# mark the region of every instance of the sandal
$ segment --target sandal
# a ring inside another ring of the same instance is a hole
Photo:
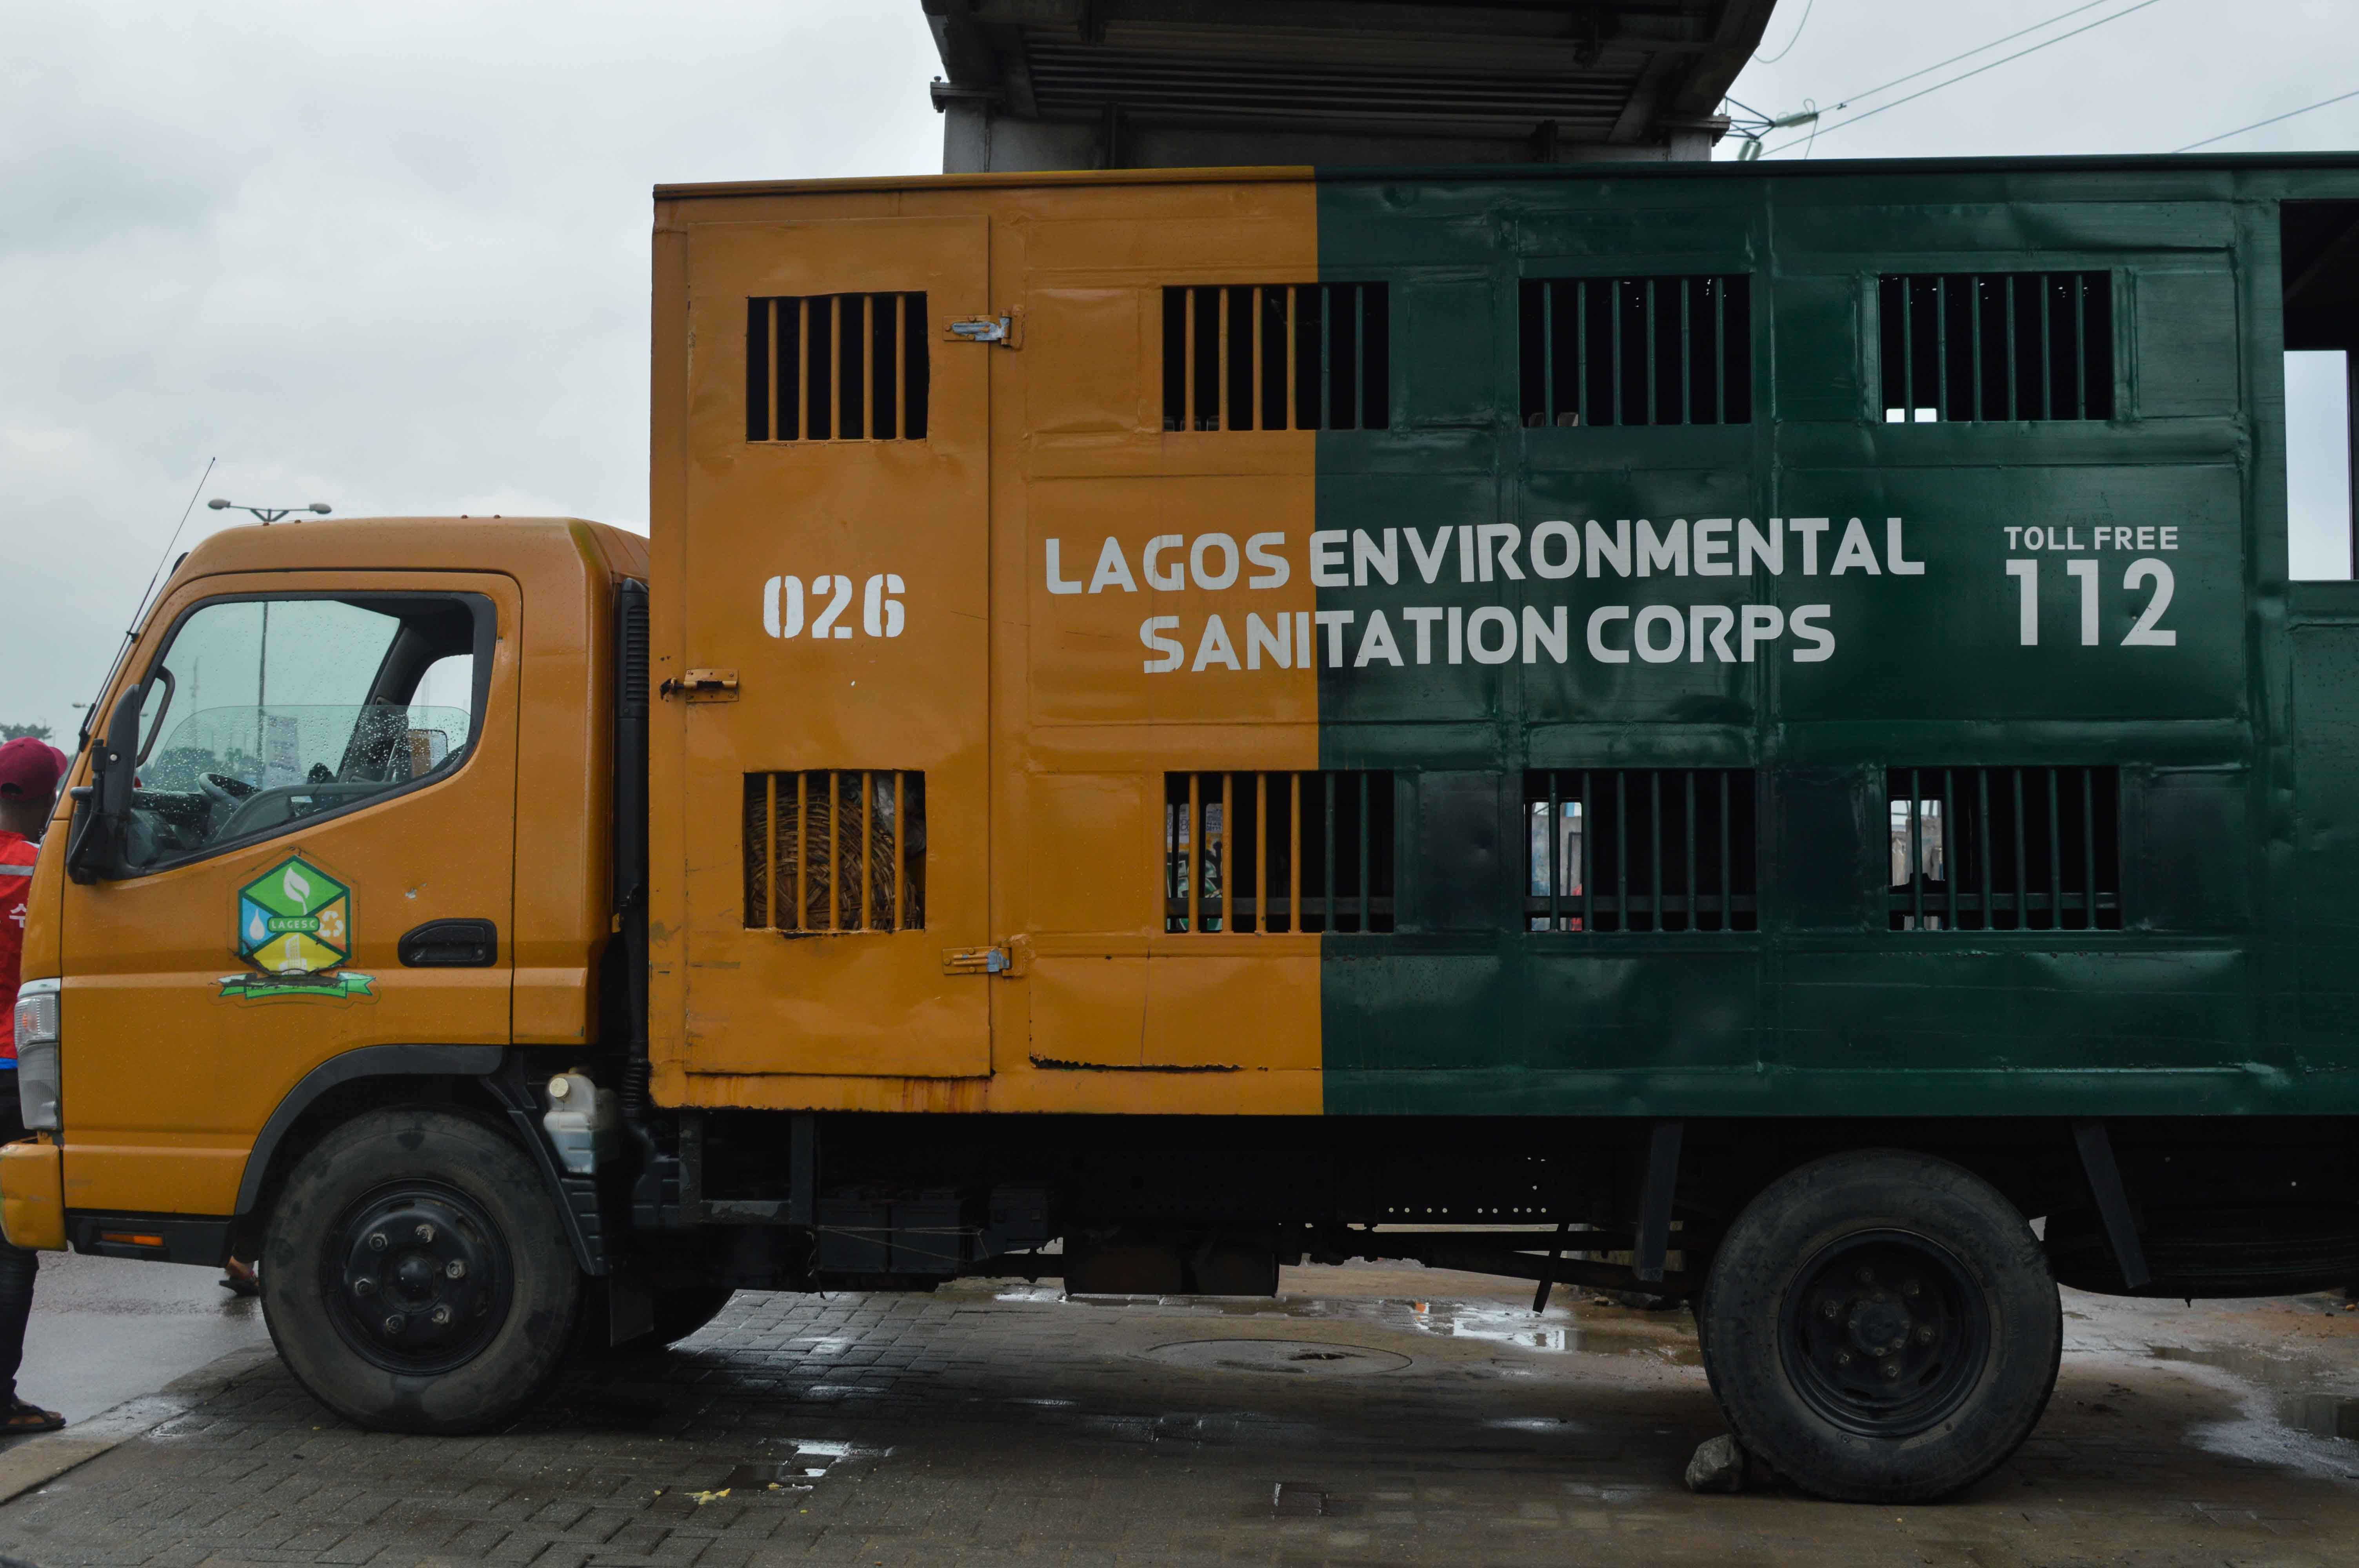
[[[0,1414],[0,1433],[11,1435],[53,1432],[63,1428],[68,1423],[61,1413],[43,1409],[18,1398],[12,1398],[4,1414]]]
[[[254,1297],[259,1294],[258,1279],[252,1266],[233,1257],[226,1262],[224,1276],[218,1281],[223,1287],[242,1297]]]

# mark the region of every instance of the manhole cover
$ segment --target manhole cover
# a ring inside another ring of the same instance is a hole
[[[1398,1370],[1411,1365],[1408,1357],[1387,1351],[1340,1344],[1276,1339],[1224,1339],[1175,1343],[1158,1346],[1145,1353],[1151,1359],[1188,1368],[1317,1376],[1356,1375]]]

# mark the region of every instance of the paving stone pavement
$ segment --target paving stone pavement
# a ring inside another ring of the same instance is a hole
[[[182,1412],[0,1509],[0,1549],[38,1564],[509,1564],[732,1568],[761,1564],[1792,1563],[2306,1564],[2352,1562],[2359,1534],[2359,1444],[2308,1434],[2299,1422],[2359,1388],[2359,1322],[2325,1299],[2194,1311],[2074,1297],[2065,1379],[2043,1428],[2015,1463],[1960,1500],[1892,1510],[1831,1505],[1783,1492],[1694,1498],[1679,1482],[1693,1445],[1721,1430],[1684,1318],[1577,1301],[1537,1318],[1495,1281],[1411,1269],[1289,1270],[1285,1297],[1273,1302],[1067,1302],[1052,1289],[967,1281],[929,1296],[741,1294],[714,1325],[672,1353],[584,1367],[532,1418],[494,1437],[440,1439],[368,1434],[331,1417],[268,1358],[234,1358],[181,1400]]]

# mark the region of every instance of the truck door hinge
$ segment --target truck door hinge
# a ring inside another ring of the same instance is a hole
[[[682,677],[664,679],[658,691],[660,697],[682,696],[690,702],[735,701],[738,696],[738,677],[735,670],[703,668],[690,668]]]
[[[1008,949],[998,946],[945,949],[942,956],[942,968],[945,974],[956,975],[964,974],[998,975],[1007,973],[1012,967]]]
[[[1021,315],[1017,311],[993,317],[954,319],[946,323],[945,341],[995,343],[1012,349],[1020,347],[1021,332]]]

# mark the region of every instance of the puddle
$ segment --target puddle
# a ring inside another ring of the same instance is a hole
[[[2286,1426],[2319,1437],[2359,1442],[2359,1390],[2319,1387],[2353,1379],[2350,1372],[2322,1376],[2316,1367],[2301,1359],[2244,1347],[2198,1349],[2173,1346],[2152,1346],[2148,1353],[2156,1360],[2214,1368],[2266,1391],[2275,1417]]]
[[[1299,1376],[1350,1376],[1399,1370],[1412,1365],[1408,1357],[1392,1352],[1343,1344],[1273,1339],[1232,1339],[1181,1342],[1157,1346],[1143,1353],[1148,1359],[1192,1369],[1239,1371]]]
[[[1552,1309],[1538,1316],[1526,1310],[1441,1302],[1410,1303],[1409,1323],[1423,1333],[1553,1352],[1616,1355],[1646,1354],[1681,1366],[1700,1365],[1700,1356],[1692,1339],[1582,1323],[1562,1309]]]

